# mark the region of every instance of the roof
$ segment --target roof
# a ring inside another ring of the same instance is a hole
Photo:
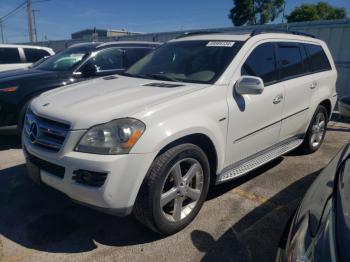
[[[52,49],[48,47],[40,46],[31,45],[21,44],[0,44],[0,47],[15,47],[26,48],[41,49],[48,50],[52,51]]]
[[[135,46],[158,46],[162,44],[163,43],[158,42],[140,41],[113,41],[115,42],[110,42],[102,43],[98,46],[96,47],[99,48],[107,46],[126,46],[130,45]]]
[[[201,31],[195,32],[189,32],[182,35],[171,41],[180,41],[184,39],[189,40],[210,40],[241,41],[245,41],[252,37],[259,36],[269,36],[273,35],[282,38],[286,38],[290,39],[291,37],[299,40],[303,40],[307,39],[310,40],[310,38],[315,39],[314,35],[307,34],[300,32],[286,30],[276,29],[257,29],[253,30],[246,30],[226,32],[205,32]]]

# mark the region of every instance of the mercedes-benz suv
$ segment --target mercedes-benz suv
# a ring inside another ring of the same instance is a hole
[[[187,226],[198,213],[207,195],[209,185],[222,183],[242,176],[262,165],[298,147],[308,153],[316,151],[321,145],[325,135],[326,127],[337,99],[336,90],[337,72],[329,50],[323,41],[310,36],[288,31],[274,32],[255,31],[243,33],[190,34],[168,42],[144,57],[125,72],[110,78],[100,78],[47,92],[33,100],[26,115],[23,142],[29,174],[35,181],[42,182],[61,191],[77,202],[103,211],[123,216],[133,213],[141,222],[153,230],[163,234],[171,234]]]

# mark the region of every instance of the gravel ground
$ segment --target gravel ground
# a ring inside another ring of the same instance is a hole
[[[197,218],[184,230],[172,236],[163,238],[147,230],[131,217],[119,218],[97,212],[76,204],[62,194],[48,187],[35,185],[26,175],[23,156],[20,149],[20,143],[16,137],[0,137],[0,261],[29,261],[33,262],[46,261],[197,261],[274,261],[278,243],[286,222],[309,186],[321,170],[344,144],[350,140],[350,124],[342,122],[331,122],[324,143],[319,151],[311,155],[302,156],[291,153],[238,180],[212,188],[208,198]]]

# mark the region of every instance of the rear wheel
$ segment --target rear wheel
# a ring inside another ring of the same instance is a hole
[[[142,185],[134,207],[134,214],[139,221],[151,229],[159,233],[167,235],[172,234],[180,230],[189,224],[198,213],[206,198],[210,181],[210,175],[208,159],[203,151],[198,147],[192,144],[183,144],[172,148],[157,157],[154,161]]]
[[[322,144],[323,141],[326,133],[327,124],[328,120],[328,116],[327,111],[325,107],[321,105],[319,105],[314,115],[306,134],[305,137],[304,141],[300,148],[303,152],[308,153],[312,153],[318,150]]]

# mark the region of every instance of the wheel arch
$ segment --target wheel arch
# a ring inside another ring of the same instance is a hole
[[[174,140],[162,147],[160,151],[158,152],[157,156],[163,153],[169,149],[175,146],[186,143],[190,143],[195,145],[199,147],[203,150],[207,157],[209,162],[210,168],[211,182],[212,184],[215,180],[218,167],[218,154],[215,146],[213,141],[206,135],[202,133],[193,133],[195,134],[191,134],[183,136]]]
[[[328,118],[327,120],[329,121],[331,116],[332,110],[332,105],[330,100],[328,99],[326,99],[324,100],[319,104],[325,107],[327,111],[327,118]]]

